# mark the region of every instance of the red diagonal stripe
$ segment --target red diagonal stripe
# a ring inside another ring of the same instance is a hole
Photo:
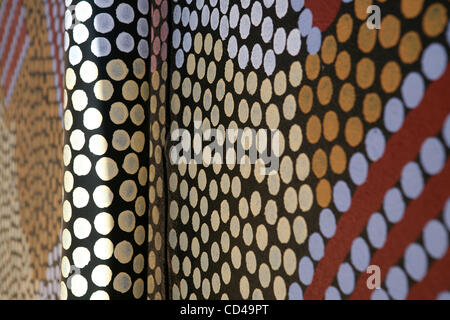
[[[429,85],[423,100],[417,108],[409,112],[401,129],[388,140],[383,158],[372,164],[369,171],[366,183],[357,188],[353,196],[350,209],[340,217],[335,235],[327,244],[324,256],[316,268],[312,282],[305,292],[304,299],[322,299],[325,291],[332,282],[336,275],[340,265],[344,260],[350,249],[354,239],[359,236],[365,227],[372,213],[376,212],[380,207],[386,191],[393,187],[400,178],[402,168],[409,162],[414,160],[419,152],[422,142],[428,137],[437,135],[442,126],[446,116],[450,111],[450,91],[448,87],[450,80],[450,72],[448,66],[445,74],[438,80]]]
[[[3,13],[3,16],[0,17],[1,18],[0,29],[0,44],[3,40],[3,37],[6,36],[5,31],[7,23],[7,18],[11,9],[13,1],[15,0],[13,0],[7,1],[9,0],[4,0],[6,3],[6,7]]]
[[[15,34],[15,28],[16,28],[18,24],[18,20],[20,16],[22,7],[22,0],[18,0],[19,2],[17,5],[16,10],[12,13],[14,17],[12,21],[11,28],[7,38],[5,50],[3,52],[1,57],[0,58],[1,65],[0,69],[4,69],[8,54],[11,49],[11,46],[13,42],[13,38]]]
[[[391,229],[384,247],[377,251],[373,257],[370,264],[379,266],[381,270],[381,278],[384,279],[388,271],[403,255],[408,245],[417,240],[420,236],[427,222],[439,216],[450,193],[450,160],[447,160],[445,167],[441,173],[429,179],[420,197],[412,201],[409,205],[405,213],[404,218]],[[362,272],[351,298],[360,300],[369,299],[371,291],[367,287],[366,283],[368,274]]]
[[[446,290],[450,290],[450,250],[448,250],[445,256],[441,259],[433,263],[424,279],[420,282],[414,285],[411,289],[408,296],[407,300],[429,300],[436,299],[438,294]]]
[[[20,31],[20,35],[17,43],[15,49],[14,55],[10,65],[8,68],[9,69],[5,82],[5,91],[8,92],[10,86],[13,85],[12,80],[14,76],[16,68],[19,62],[20,57],[23,49],[26,38],[26,26],[25,22],[24,22]]]

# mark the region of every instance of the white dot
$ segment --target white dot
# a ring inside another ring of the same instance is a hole
[[[276,54],[280,54],[285,50],[286,42],[286,33],[284,29],[285,28],[278,28],[275,33],[274,36],[273,43],[274,47],[274,51]]]
[[[404,265],[406,270],[410,277],[417,281],[421,281],[425,277],[428,267],[428,259],[426,254],[422,246],[416,243],[412,243],[406,250],[404,257]]]
[[[403,168],[401,176],[401,186],[404,193],[408,198],[412,199],[416,199],[422,192],[424,185],[424,181],[422,172],[418,164],[414,162],[410,162]]]
[[[83,55],[81,49],[77,46],[72,46],[69,51],[69,56],[68,54],[69,62],[74,66],[80,63],[83,57]]]
[[[103,57],[109,55],[111,51],[111,45],[108,39],[107,39],[103,37],[97,37],[92,40],[91,45],[91,51],[95,56],[99,57]]]
[[[91,226],[88,220],[84,218],[78,218],[74,223],[74,227],[73,225],[74,231],[74,235],[79,239],[86,239],[90,235],[92,227]]]
[[[112,16],[110,14],[106,13],[101,13],[97,15],[96,15],[94,19],[94,27],[96,31],[104,34],[110,32],[114,29],[114,20]]]
[[[287,50],[289,54],[293,56],[297,55],[300,51],[301,45],[301,38],[300,31],[297,29],[293,29],[289,34],[287,41]]]
[[[440,172],[443,168],[445,164],[446,157],[446,153],[444,147],[438,138],[432,137],[434,138],[428,138],[423,144],[420,153],[420,160],[423,167],[426,173],[430,175],[435,175]]]
[[[429,255],[435,259],[440,259],[444,256],[447,251],[448,247],[448,233],[442,223],[437,220],[433,220],[428,222],[424,229],[423,235],[423,239],[425,247]]]
[[[353,291],[355,283],[355,277],[354,272],[350,264],[348,263],[344,263],[340,265],[337,276],[338,284],[342,292],[347,295],[351,294]]]
[[[276,15],[280,18],[284,17],[286,15],[288,8],[288,0],[276,0],[275,8],[276,10]]]
[[[134,40],[132,36],[129,33],[123,32],[119,34],[116,40],[116,44],[118,49],[123,52],[127,53],[131,52],[134,48]]]
[[[260,69],[258,68],[262,65],[263,59],[263,52],[261,47],[259,44],[255,44],[252,50],[251,57],[252,64],[255,69]]]
[[[378,249],[383,247],[386,240],[387,234],[387,225],[383,217],[380,213],[374,213],[370,218],[366,228],[368,236],[370,242],[373,247]]]
[[[116,10],[116,16],[119,21],[123,23],[127,24],[131,23],[134,19],[134,11],[132,7],[128,4],[126,3],[122,3],[120,4],[119,4]]]
[[[276,63],[276,59],[273,50],[268,50],[265,55],[264,58],[264,69],[267,75],[272,75],[275,69]]]
[[[88,38],[89,36],[89,32],[85,25],[84,25],[80,23],[73,28],[73,37],[74,41],[78,44],[84,43]]]
[[[402,300],[406,299],[408,292],[408,279],[403,270],[397,266],[393,266],[389,271],[386,277],[386,285],[389,295],[394,299],[398,300]]]
[[[242,39],[247,39],[250,33],[250,19],[248,15],[243,15],[240,21],[239,28],[240,34]]]
[[[261,35],[264,42],[268,43],[271,39],[272,41],[273,31],[273,23],[271,18],[269,17],[265,17],[262,23],[261,31]]]
[[[263,14],[262,9],[262,7],[260,2],[254,2],[254,3],[251,10],[251,21],[254,26],[259,26],[260,22],[261,24]]]
[[[92,9],[91,5],[87,2],[86,1],[82,1],[78,3],[75,8],[75,15],[77,20],[81,22],[84,22],[91,17],[92,13]]]

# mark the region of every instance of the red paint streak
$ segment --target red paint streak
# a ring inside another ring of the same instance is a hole
[[[401,129],[388,140],[383,158],[372,164],[369,171],[366,183],[357,188],[353,196],[350,209],[340,217],[335,235],[327,244],[324,256],[316,268],[313,280],[305,292],[304,299],[322,299],[325,291],[336,276],[339,266],[343,262],[351,247],[353,240],[358,237],[366,226],[371,215],[379,209],[386,191],[393,187],[400,178],[401,171],[407,163],[414,160],[419,152],[422,143],[428,137],[437,135],[444,122],[446,116],[450,111],[450,104],[442,102],[450,100],[450,91],[448,87],[450,80],[450,68],[447,67],[445,74],[429,86],[422,102],[417,108],[409,112]]]
[[[313,25],[318,27],[322,32],[327,30],[328,28],[335,19],[340,8],[341,0],[305,0],[305,6],[311,10],[313,14]]]
[[[449,270],[450,266],[450,250],[448,250],[445,256],[441,259],[433,263],[424,279],[420,282],[415,284],[411,289],[407,298],[409,300],[427,300],[436,299],[438,294],[446,290],[450,289],[450,274]]]
[[[27,33],[26,32],[26,26],[25,22],[24,22],[21,28],[19,38],[17,43],[16,44],[14,55],[10,65],[8,67],[7,74],[5,82],[5,92],[9,92],[8,91],[11,85],[13,85],[12,80],[14,76],[15,71],[18,65],[20,58],[25,42]]]
[[[19,0],[19,2],[17,5],[16,10],[12,13],[14,18],[13,18],[9,34],[8,35],[6,43],[6,47],[5,47],[1,57],[0,56],[1,65],[0,69],[4,70],[7,57],[11,49],[11,45],[13,44],[13,41],[15,33],[14,31],[18,24],[20,15],[21,13],[22,6],[22,2],[23,1]]]
[[[450,194],[450,184],[447,182],[450,181],[450,160],[448,160],[443,171],[439,174],[430,178],[421,195],[410,203],[406,211],[403,219],[393,227],[389,234],[384,247],[377,251],[373,257],[370,264],[379,266],[381,270],[381,277],[383,281],[391,266],[392,267],[403,256],[407,246],[419,238],[427,222],[437,217],[442,210],[447,199]],[[371,292],[367,287],[366,283],[368,274],[362,273],[358,281],[354,291],[350,299],[364,300],[369,299]],[[449,269],[450,263],[447,267]]]

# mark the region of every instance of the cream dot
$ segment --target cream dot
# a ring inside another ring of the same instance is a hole
[[[85,189],[81,187],[77,187],[73,192],[73,203],[76,208],[82,208],[86,207],[89,201],[89,194]]]
[[[114,220],[111,214],[104,212],[97,214],[94,220],[94,226],[97,232],[102,235],[106,235],[110,233],[112,230],[114,226]]]
[[[65,256],[63,256],[61,260],[61,272],[63,277],[66,278],[70,275],[70,264],[69,259]]]
[[[63,219],[65,223],[69,222],[72,216],[72,210],[70,202],[67,200],[65,200],[63,204]]]
[[[300,86],[303,76],[303,69],[301,64],[298,60],[291,65],[289,75],[289,81],[291,85],[295,88]]]
[[[103,120],[103,116],[102,115],[97,109],[93,108],[89,108],[84,112],[83,119],[83,123],[85,127],[89,130],[93,130],[98,129],[101,125]]]
[[[286,217],[281,217],[278,222],[277,227],[277,232],[279,241],[284,244],[288,243],[289,240],[291,235],[291,230],[290,226],[289,221]]]
[[[110,111],[109,116],[110,114],[110,118],[113,123],[118,125],[122,124],[127,120],[128,116],[128,110],[126,106],[121,102],[116,102],[111,105]]]
[[[106,68],[108,74],[110,78],[116,81],[120,81],[124,79],[127,75],[129,71],[129,70],[126,64],[120,59],[115,59],[111,60],[107,63]]]
[[[275,298],[278,300],[284,300],[286,296],[286,285],[284,280],[281,276],[277,276],[276,278],[275,276],[273,287]]]
[[[87,291],[88,287],[88,283],[86,279],[81,275],[80,274],[76,274],[71,277],[71,288],[70,288],[74,296],[79,297],[81,297],[85,295]]]
[[[127,263],[132,260],[131,259],[133,255],[133,249],[132,244],[125,240],[116,245],[116,246],[114,250],[114,256],[119,262],[123,264]]]
[[[264,225],[260,225],[257,227],[256,234],[256,240],[258,247],[261,251],[264,251],[266,249],[268,241],[268,233],[266,228]]]
[[[94,62],[90,61],[86,61],[81,65],[80,72],[80,76],[82,80],[86,83],[91,83],[97,79],[98,75],[98,70],[97,66]]]
[[[241,265],[241,258],[242,260],[241,252],[239,248],[240,247],[234,246],[231,252],[231,261],[235,269],[239,269]]]
[[[127,180],[122,183],[119,190],[119,193],[122,199],[128,202],[129,202],[133,201],[136,197],[137,193],[137,187],[135,182],[131,180]]]
[[[89,150],[94,154],[98,156],[100,156],[106,153],[108,147],[108,143],[104,137],[100,135],[95,135],[90,138],[89,143]]]
[[[133,63],[133,71],[134,75],[139,79],[141,79],[145,76],[146,70],[146,66],[144,60],[140,58],[137,58]]]
[[[123,212],[119,215],[118,222],[120,229],[126,232],[131,232],[134,230],[136,221],[135,217],[133,213],[133,212],[128,210]]]
[[[74,158],[74,160],[73,169],[75,174],[79,176],[84,176],[88,175],[90,171],[92,166],[90,161],[89,158],[84,155],[79,155]]]
[[[304,181],[305,181],[308,176],[309,176],[310,170],[310,163],[309,159],[306,154],[302,153],[298,157],[296,161],[296,173],[299,180]]]
[[[293,275],[296,270],[297,264],[297,260],[295,252],[291,249],[289,248],[284,252],[283,259],[283,264],[285,271],[287,275]]]
[[[72,256],[74,264],[77,268],[83,268],[88,265],[91,259],[90,251],[87,248],[83,247],[78,247],[73,251]]]
[[[266,221],[269,225],[273,225],[276,223],[278,216],[277,212],[278,210],[276,202],[274,200],[270,200],[268,201],[267,201],[264,212],[265,217]]]
[[[83,147],[85,143],[85,135],[81,130],[77,129],[78,130],[73,131],[71,135],[70,136],[70,141],[72,148],[73,149],[77,151],[81,150]]]
[[[65,80],[66,87],[68,90],[72,90],[74,87],[76,83],[76,76],[75,72],[72,68],[68,68],[66,69]]]
[[[303,136],[301,128],[296,124],[290,128],[289,135],[289,145],[290,149],[294,152],[297,152],[300,148],[302,144],[303,140]]]
[[[72,153],[70,148],[69,145],[65,145],[63,149],[63,161],[65,166],[68,166],[70,164],[72,156]]]
[[[101,80],[97,81],[94,87],[94,93],[97,99],[103,101],[108,101],[112,96],[114,92],[114,88],[110,81],[108,80]]]
[[[290,187],[285,191],[283,199],[284,201],[284,206],[287,212],[292,213],[293,213],[296,211],[298,202],[297,197],[297,193],[295,189],[291,187]]]
[[[70,110],[66,110],[64,114],[64,129],[67,131],[69,131],[71,128],[73,124],[73,116]]]
[[[248,279],[246,276],[242,276],[244,277],[241,277],[239,285],[240,287],[240,292],[243,299],[248,299],[250,291],[250,287]]]
[[[70,231],[68,229],[64,229],[62,233],[62,247],[66,250],[68,250],[70,248],[72,241],[72,237]]]
[[[306,221],[303,217],[299,216],[295,218],[293,225],[293,231],[295,239],[295,240],[298,244],[302,244],[304,243],[306,239],[308,234]]]
[[[83,218],[79,218],[77,219],[76,219],[73,226],[74,230],[74,235],[79,239],[85,239],[90,236],[91,230],[92,228],[90,223],[87,219]]]
[[[61,281],[60,284],[60,300],[67,300],[68,296],[68,293],[67,288],[64,282]]]
[[[86,94],[83,90],[77,90],[75,91],[74,91],[71,98],[73,107],[76,111],[81,111],[85,109],[88,103],[88,98]]]
[[[95,169],[98,176],[98,177],[104,181],[109,181],[113,179],[118,173],[118,168],[116,163],[113,159],[106,157],[99,159],[95,167]]]
[[[94,201],[98,208],[105,208],[110,206],[113,200],[114,196],[109,187],[105,186],[99,186],[94,190],[93,197]]]
[[[106,287],[111,282],[112,276],[112,271],[109,266],[105,265],[97,265],[93,270],[91,274],[91,278],[93,282],[93,283],[99,287]]]
[[[68,171],[67,170],[64,174],[64,190],[67,192],[71,192],[73,188],[74,184],[74,179],[72,173]]]
[[[94,245],[94,253],[96,257],[102,260],[108,260],[113,254],[113,248],[114,248],[113,244],[111,240],[107,238],[102,238],[98,240],[97,240]]]
[[[276,246],[272,246],[270,249],[269,255],[269,259],[271,267],[274,270],[278,270],[281,266],[281,253],[280,249]]]
[[[103,301],[106,300],[110,300],[109,294],[103,290],[97,290],[91,295],[90,300],[99,300]]]
[[[271,274],[270,269],[267,264],[264,263],[260,265],[258,273],[258,277],[261,285],[263,288],[268,288],[270,284],[271,278]]]
[[[300,207],[303,212],[306,212],[310,210],[313,204],[313,193],[311,187],[308,185],[303,185],[300,187],[298,199]]]
[[[130,290],[132,283],[130,276],[126,273],[124,272],[120,272],[114,279],[113,284],[113,288],[117,291],[121,293],[125,293],[129,290]]]

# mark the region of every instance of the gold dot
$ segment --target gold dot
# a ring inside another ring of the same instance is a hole
[[[142,245],[144,243],[145,239],[145,228],[142,226],[138,226],[135,231],[134,234],[134,238],[135,242],[139,245]]]
[[[262,82],[261,87],[261,92],[260,90],[261,95],[261,99],[263,103],[268,103],[270,100],[272,96],[272,85],[270,80],[268,79],[266,79]]]
[[[314,95],[313,91],[311,87],[307,85],[304,85],[301,89],[299,93],[298,100],[299,106],[302,111],[302,112],[306,114],[310,112],[313,104]]]
[[[344,80],[349,76],[351,69],[351,59],[350,55],[347,51],[343,51],[338,54],[335,64],[335,71],[337,76],[340,80]]]
[[[136,197],[137,193],[137,187],[135,182],[131,180],[127,180],[122,183],[119,190],[119,193],[123,200],[129,202],[133,201]]]
[[[317,184],[316,191],[316,195],[317,203],[323,208],[324,208],[328,207],[331,201],[331,195],[332,191],[331,190],[331,186],[328,180],[324,179],[323,179]]]
[[[133,63],[133,71],[134,75],[139,79],[141,79],[145,76],[146,70],[146,66],[144,60],[140,58],[137,58]]]
[[[365,53],[368,53],[372,51],[376,43],[377,35],[377,29],[369,29],[366,24],[362,24],[359,29],[357,41],[358,41],[358,46],[361,51]]]
[[[367,10],[368,7],[372,5],[372,0],[354,0],[354,8],[356,17],[360,20],[366,20],[368,15]]]
[[[378,94],[376,93],[370,93],[365,96],[363,103],[363,113],[365,121],[369,123],[372,123],[377,121],[381,115],[382,109],[382,102]]]
[[[311,80],[315,80],[318,76],[320,71],[320,58],[318,54],[314,54],[316,55],[308,55],[306,59],[306,73],[307,77]]]
[[[350,37],[352,33],[353,27],[353,20],[350,14],[346,13],[340,17],[337,23],[336,30],[337,37],[338,41],[342,43],[347,41]]]
[[[129,81],[126,81],[122,88],[122,94],[125,99],[129,101],[131,101],[136,100],[139,94],[139,88],[136,82],[132,80],[127,80]]]
[[[424,0],[413,0],[415,1],[407,0],[401,0],[401,11],[405,18],[410,19],[417,17],[422,10],[424,2]]]
[[[133,255],[133,249],[132,244],[125,240],[116,245],[116,246],[114,250],[114,256],[119,262],[123,264],[127,263],[132,260],[131,259]]]
[[[322,56],[322,60],[325,64],[329,64],[333,63],[336,57],[337,51],[337,43],[335,38],[333,35],[329,35],[324,39],[321,50]]]
[[[201,51],[203,46],[203,38],[201,33],[199,32],[197,33],[196,34],[194,40],[194,49],[197,54],[200,54]]]
[[[139,153],[143,151],[145,144],[145,135],[143,132],[139,131],[134,133],[131,139],[131,147],[135,152]]]
[[[134,174],[138,171],[139,165],[139,160],[136,154],[132,153],[129,153],[125,158],[122,167],[128,174]]]
[[[317,93],[317,94],[319,102],[323,105],[327,105],[330,103],[333,93],[333,86],[330,77],[326,76],[325,76],[320,79],[318,86]]]
[[[326,140],[331,142],[337,138],[339,131],[339,121],[337,115],[334,111],[329,111],[324,115],[323,126],[324,136]]]
[[[135,299],[137,299],[141,298],[144,292],[144,281],[141,279],[137,279],[134,284],[133,287],[133,295]]]
[[[380,43],[383,48],[390,48],[394,46],[398,43],[400,37],[401,31],[401,24],[398,18],[393,15],[389,14],[383,18],[380,28],[379,33],[379,39]]]
[[[110,78],[116,81],[119,81],[125,79],[129,71],[126,64],[120,59],[115,59],[111,60],[107,63],[106,68],[108,74]]]
[[[356,117],[349,118],[345,126],[345,135],[347,143],[351,146],[354,147],[358,146],[361,142],[363,138],[363,131],[364,131],[362,122],[361,122],[360,118]]]
[[[327,171],[328,161],[326,153],[322,149],[318,149],[314,154],[312,160],[312,167],[313,171],[317,178],[321,178],[325,175]]]
[[[342,147],[338,145],[334,145],[332,149],[330,155],[330,166],[333,172],[337,174],[341,174],[345,171],[347,162],[346,158],[346,154]]]
[[[373,83],[375,79],[375,66],[374,62],[370,59],[368,58],[364,58],[359,61],[357,65],[356,76],[356,80],[359,86],[363,89],[368,89]]]
[[[411,31],[405,34],[404,34],[400,42],[399,47],[399,55],[402,61],[407,64],[411,64],[417,61],[422,51],[422,45],[421,40],[419,34],[415,31]]]
[[[389,61],[383,68],[381,74],[381,85],[383,89],[386,93],[392,93],[397,90],[398,86],[399,86],[402,79],[402,75],[400,67],[397,62],[393,61]]]
[[[113,135],[112,144],[114,148],[115,149],[119,151],[123,151],[127,149],[129,147],[130,143],[130,138],[128,134],[125,130],[116,130]]]
[[[306,134],[308,140],[311,144],[315,144],[316,143],[320,140],[322,129],[321,122],[319,118],[315,115],[314,115],[309,118],[309,119],[307,123]]]
[[[448,19],[447,12],[447,8],[443,4],[439,3],[434,3],[428,7],[423,17],[422,26],[425,34],[429,37],[436,37],[442,33],[447,25]]]
[[[247,90],[250,95],[254,95],[256,93],[258,86],[258,79],[257,74],[253,71],[251,71],[248,75],[246,83]]]
[[[130,276],[126,273],[125,272],[121,272],[114,278],[113,285],[114,290],[115,290],[121,293],[125,293],[130,290],[132,283]]]
[[[355,89],[352,84],[348,83],[345,83],[342,87],[340,91],[339,98],[339,104],[342,110],[346,112],[350,111],[354,106],[356,97],[355,90]]]
[[[128,110],[126,106],[121,102],[116,102],[111,105],[110,112],[110,117],[112,122],[117,125],[122,124],[127,120],[128,116]]]
[[[285,73],[282,70],[275,75],[274,82],[274,91],[276,95],[280,96],[284,94],[286,92],[287,82]]]

